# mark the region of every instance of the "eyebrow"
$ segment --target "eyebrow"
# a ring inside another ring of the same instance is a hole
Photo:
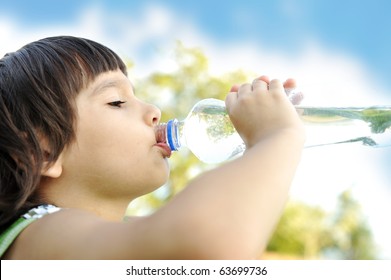
[[[103,81],[94,87],[92,91],[92,94],[98,94],[105,89],[113,87],[116,88],[120,87],[121,84],[124,84],[124,80],[120,79],[113,79],[111,80],[107,80]],[[132,87],[133,94],[135,94],[135,89],[133,84],[131,84],[131,89]]]

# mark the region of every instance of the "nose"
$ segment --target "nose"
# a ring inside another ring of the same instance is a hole
[[[152,104],[146,104],[147,108],[147,112],[145,115],[146,121],[149,125],[153,126],[158,124],[161,118],[161,110],[156,106]]]

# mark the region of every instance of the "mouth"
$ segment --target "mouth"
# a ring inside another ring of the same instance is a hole
[[[169,147],[166,143],[160,142],[161,143],[156,143],[155,146],[159,147],[162,151],[163,156],[167,158],[171,158],[170,157],[172,153],[171,149]]]
[[[155,132],[156,142],[159,143],[166,143],[166,124],[164,123],[162,123],[155,126]]]
[[[172,152],[170,148],[167,143],[166,138],[166,124],[162,123],[164,124],[160,124],[155,127],[155,132],[156,142],[157,142],[155,145],[160,148],[163,152],[163,156],[168,158],[171,156]]]

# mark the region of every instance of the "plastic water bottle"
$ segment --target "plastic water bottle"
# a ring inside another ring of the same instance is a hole
[[[170,147],[171,151],[176,151],[183,147],[187,147],[202,161],[208,163],[217,163],[234,158],[243,153],[246,147],[230,120],[225,105],[225,101],[214,99],[205,99],[196,103],[186,118],[180,121],[173,119],[158,125],[156,131],[158,142],[164,142]],[[300,117],[303,121],[307,130],[307,139],[304,147],[312,147],[344,143],[360,143],[367,146],[382,147],[391,145],[391,106],[357,107],[317,107],[295,106]]]

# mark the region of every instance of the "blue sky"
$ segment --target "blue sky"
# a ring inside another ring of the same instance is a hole
[[[108,45],[122,55],[135,61],[134,76],[142,76],[155,71],[169,71],[173,69],[171,52],[176,40],[181,40],[187,47],[201,47],[210,59],[210,71],[219,72],[240,68],[261,74],[268,74],[278,78],[295,77],[306,96],[306,105],[372,105],[391,104],[390,76],[391,70],[391,18],[389,14],[391,2],[384,0],[363,1],[342,0],[338,1],[286,0],[265,1],[259,0],[219,1],[150,1],[76,0],[60,1],[38,0],[32,1],[0,0],[0,55],[13,51],[31,41],[44,37],[65,34],[87,37]],[[344,190],[351,189],[360,202],[374,231],[382,256],[391,260],[391,230],[386,221],[391,209],[390,173],[387,167],[390,163],[391,149],[360,149],[343,146],[320,149],[306,150],[292,189],[292,197],[330,209],[334,206],[336,197]]]
[[[240,40],[255,41],[288,52],[298,51],[309,38],[316,40],[323,45],[359,57],[369,70],[375,73],[381,82],[387,83],[391,71],[391,36],[389,30],[391,23],[389,15],[391,4],[388,0],[362,1],[345,0],[337,1],[285,0],[267,1],[252,0],[238,1],[178,1],[174,0],[158,1],[126,1],[88,0],[52,1],[48,0],[34,1],[14,1],[2,0],[0,15],[7,15],[24,24],[40,26],[55,23],[66,23],[75,19],[79,14],[81,9],[94,5],[100,6],[108,12],[136,18],[146,4],[156,3],[170,8],[193,22],[204,32],[215,39],[229,43],[233,40]]]

